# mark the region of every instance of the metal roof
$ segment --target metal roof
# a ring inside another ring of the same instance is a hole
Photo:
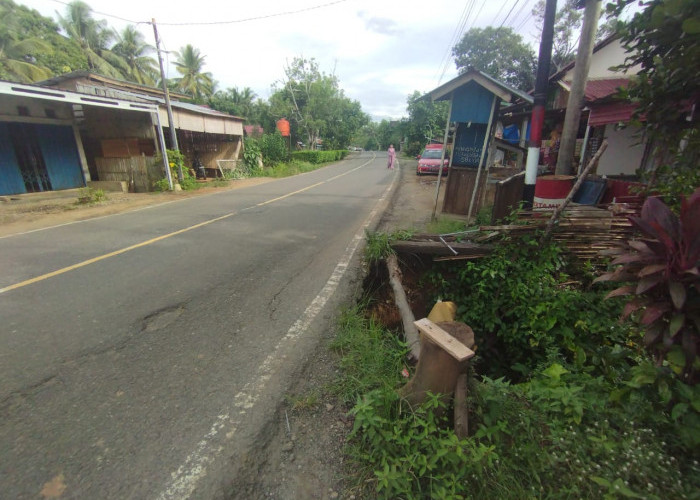
[[[472,81],[476,82],[506,102],[512,102],[517,99],[522,100],[529,103],[533,103],[533,97],[522,91],[516,89],[505,83],[500,81],[485,73],[470,66],[467,71],[461,74],[452,80],[429,92],[423,97],[428,97],[433,101],[448,100],[455,90]]]
[[[157,113],[159,106],[148,103],[128,101],[109,97],[102,97],[40,86],[16,83],[7,81],[0,81],[0,95],[8,95],[76,104],[144,112]]]

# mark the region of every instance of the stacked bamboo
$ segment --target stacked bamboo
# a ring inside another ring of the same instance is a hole
[[[636,231],[628,217],[640,215],[641,206],[637,204],[612,204],[594,206],[582,205],[569,207],[561,214],[554,227],[552,238],[564,246],[572,253],[582,259],[593,260],[601,258],[600,252],[615,247],[619,244],[634,237]],[[534,211],[530,212],[522,211],[518,217],[517,224],[505,226],[482,226],[480,230],[501,233],[519,234],[530,233],[544,229],[551,216],[552,211]]]

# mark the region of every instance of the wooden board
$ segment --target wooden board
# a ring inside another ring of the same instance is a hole
[[[423,318],[414,322],[419,331],[458,361],[464,361],[473,357],[475,353],[444,330],[427,318]]]

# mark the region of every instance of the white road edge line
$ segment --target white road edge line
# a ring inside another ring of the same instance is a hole
[[[171,473],[172,481],[157,498],[158,500],[187,499],[192,495],[198,482],[207,472],[207,465],[214,461],[223,448],[213,442],[224,429],[227,440],[233,437],[244,414],[256,404],[262,391],[276,370],[275,365],[286,359],[284,352],[305,332],[332,296],[346,272],[355,253],[364,236],[366,230],[376,216],[380,207],[396,183],[398,176],[394,177],[361,227],[351,240],[327,282],[316,297],[311,302],[302,315],[289,329],[286,334],[262,363],[252,378],[234,398],[234,408],[226,413],[219,415],[207,434],[200,440],[195,449],[175,472]]]

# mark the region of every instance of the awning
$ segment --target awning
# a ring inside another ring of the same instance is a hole
[[[631,103],[619,102],[601,105],[590,105],[590,112],[589,125],[594,127],[609,124],[621,122],[629,122],[636,109],[636,105]]]

